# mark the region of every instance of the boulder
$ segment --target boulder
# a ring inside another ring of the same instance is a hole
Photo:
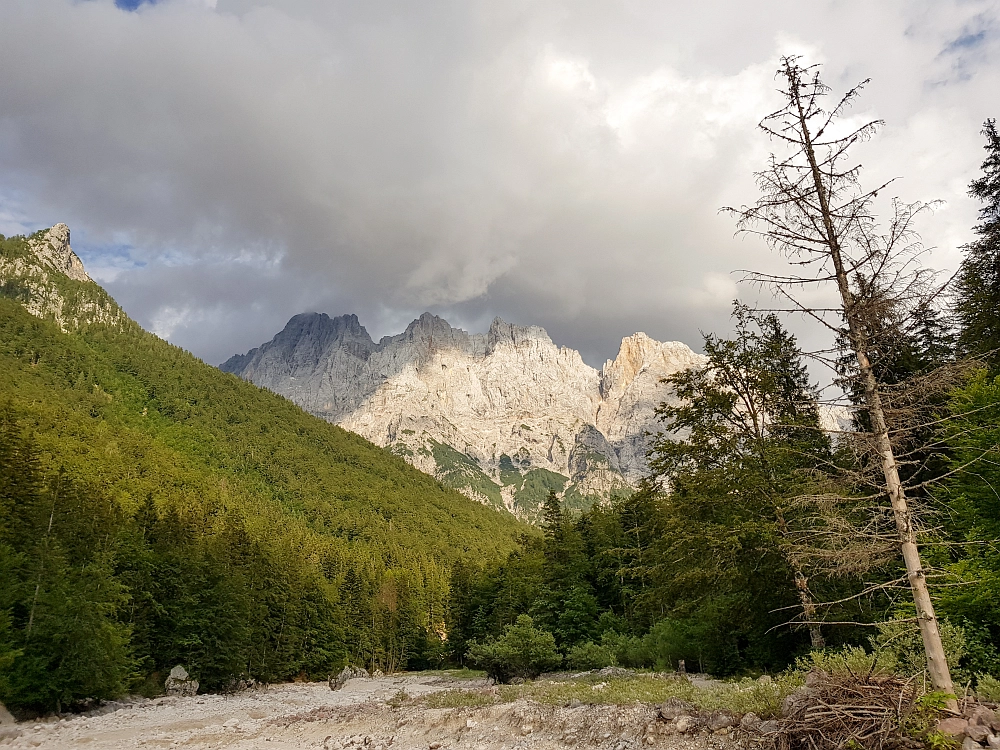
[[[986,706],[978,705],[971,712],[969,716],[970,723],[992,728],[994,730],[1000,730],[1000,719],[995,712]]]
[[[331,675],[328,681],[329,686],[331,690],[340,690],[350,679],[366,679],[370,677],[369,673],[365,669],[348,665],[343,668],[337,675]]]
[[[16,725],[16,720],[1,702],[0,705],[0,726]]]
[[[728,729],[737,725],[737,718],[732,714],[725,711],[715,711],[709,717],[707,723],[710,730],[715,731]]]
[[[961,746],[962,750],[981,750],[982,746],[976,741],[970,737],[965,737]]]
[[[688,715],[681,715],[675,722],[675,726],[678,732],[682,734],[688,733],[697,730],[701,725],[701,721],[696,717]]]
[[[809,688],[802,688],[786,696],[782,703],[780,714],[782,718],[800,718],[809,706],[814,696],[813,691]]]
[[[659,711],[659,717],[666,721],[672,721],[682,716],[691,715],[696,714],[696,709],[692,704],[677,698],[670,698],[661,705]]]
[[[982,724],[969,723],[965,731],[966,736],[969,737],[978,743],[986,741],[991,732],[989,727],[981,725]]]
[[[959,717],[949,717],[939,721],[936,728],[942,733],[950,736],[957,737],[964,735],[969,724],[966,719]]]
[[[198,693],[199,684],[197,680],[191,679],[188,673],[181,665],[177,665],[171,671],[165,682],[164,688],[166,693],[173,696],[192,696]]]
[[[759,717],[753,712],[747,712],[741,719],[739,723],[740,728],[746,731],[754,730],[760,723]]]

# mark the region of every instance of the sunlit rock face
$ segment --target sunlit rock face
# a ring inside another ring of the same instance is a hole
[[[295,316],[272,341],[224,363],[221,368],[285,396],[310,412],[364,436],[478,500],[503,507],[533,521],[549,489],[556,491],[568,507],[582,507],[630,490],[645,473],[649,433],[657,430],[655,406],[674,397],[661,380],[674,372],[703,364],[705,358],[678,342],[659,343],[640,332],[623,340],[619,354],[599,371],[584,363],[577,351],[555,345],[542,328],[515,326],[496,318],[486,334],[469,334],[428,313],[413,321],[403,333],[374,342],[354,314],[334,318],[316,313]]]
[[[41,318],[52,318],[63,331],[71,331],[83,326],[96,323],[118,327],[128,324],[128,318],[110,296],[89,277],[82,262],[70,246],[70,228],[65,224],[59,223],[48,229],[41,230],[27,237],[9,237],[0,256],[0,296],[14,298],[31,314]]]

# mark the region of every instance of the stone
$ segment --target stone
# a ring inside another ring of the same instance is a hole
[[[965,731],[966,736],[971,738],[977,742],[985,742],[991,733],[990,727],[970,722]]]
[[[994,750],[1000,750],[1000,736],[993,734],[988,734],[986,741],[988,747]]]
[[[708,728],[713,731],[721,730],[725,730],[737,725],[737,718],[732,714],[725,711],[715,711],[709,717],[707,721]]]
[[[777,733],[780,729],[780,724],[775,720],[768,720],[760,723],[757,727],[757,731],[761,734],[772,734]]]
[[[760,721],[759,717],[754,712],[749,712],[744,714],[739,723],[740,728],[744,730],[750,730],[756,728]]]
[[[971,737],[966,736],[963,741],[961,746],[962,750],[982,750],[982,745]]]
[[[330,689],[335,691],[344,687],[349,680],[356,679],[366,679],[370,677],[369,673],[363,668],[347,665],[338,674],[329,676],[328,683]]]
[[[0,741],[11,739],[11,740],[21,737],[22,731],[19,727],[10,725],[0,725]]]
[[[969,718],[970,723],[990,727],[994,729],[1000,729],[1000,720],[995,712],[986,706],[978,705],[971,711]]]
[[[165,681],[164,688],[168,696],[192,696],[196,695],[199,688],[199,684],[197,680],[192,680],[187,672],[182,665],[177,665],[171,671]]]
[[[780,714],[783,718],[795,718],[800,716],[810,704],[813,694],[812,690],[808,688],[804,688],[791,693],[785,697],[782,703]]]
[[[670,698],[661,705],[658,712],[659,717],[666,721],[672,721],[682,716],[696,714],[696,709],[692,704],[677,698]]]
[[[678,732],[682,734],[686,734],[698,729],[701,725],[701,723],[696,717],[688,715],[682,715],[675,720],[674,724]]]
[[[14,717],[2,703],[0,703],[0,726],[16,725],[16,720]]]
[[[968,725],[968,721],[960,717],[948,717],[939,721],[937,725],[937,730],[944,734],[956,737],[964,735]]]

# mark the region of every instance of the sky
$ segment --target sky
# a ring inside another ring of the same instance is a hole
[[[89,272],[145,327],[214,364],[269,339],[299,312],[356,313],[374,338],[398,332],[426,309],[469,331],[485,331],[493,317],[546,327],[555,342],[577,349],[595,367],[616,354],[622,337],[638,332],[699,347],[702,331],[728,331],[731,301],[756,294],[739,283],[739,269],[780,269],[784,263],[756,239],[735,237],[733,220],[718,208],[756,200],[753,171],[763,167],[772,146],[755,125],[780,104],[774,72],[783,53],[821,64],[825,80],[838,92],[871,78],[851,117],[885,119],[880,136],[856,151],[868,182],[899,176],[892,193],[904,199],[943,201],[918,227],[929,250],[922,262],[946,272],[955,270],[978,209],[966,192],[983,159],[982,123],[1000,114],[1000,2],[981,0],[796,0],[748,3],[658,0],[367,0],[4,0],[0,7],[0,232],[12,236],[64,221]]]

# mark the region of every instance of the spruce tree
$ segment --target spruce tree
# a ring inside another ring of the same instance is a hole
[[[994,370],[1000,362],[1000,140],[994,119],[987,119],[982,131],[987,141],[984,147],[988,156],[982,164],[982,176],[970,183],[969,194],[984,204],[979,213],[979,224],[974,228],[978,238],[964,247],[965,255],[956,279],[956,312],[961,327],[960,341],[965,351],[975,354],[984,354]]]

